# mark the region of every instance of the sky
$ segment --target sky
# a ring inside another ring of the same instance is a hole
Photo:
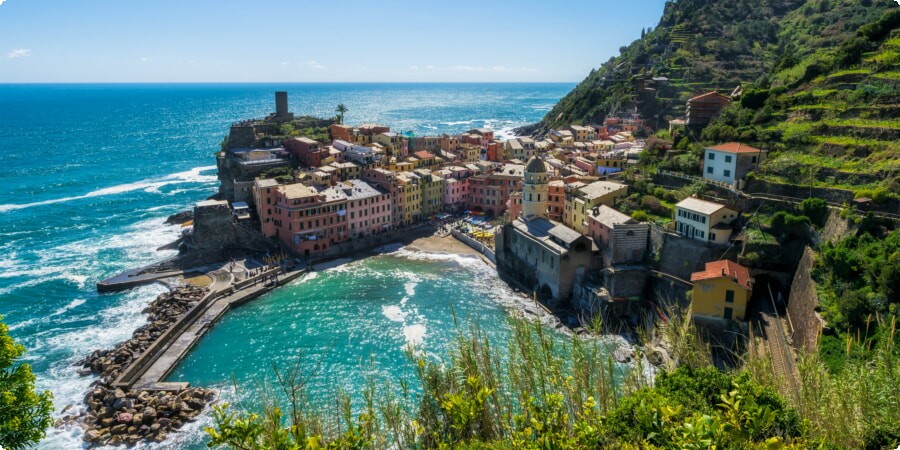
[[[640,37],[642,28],[656,26],[666,0],[557,0],[553,1],[463,0],[334,1],[278,0],[238,1],[163,0],[151,1],[111,0],[0,0],[0,83],[95,82],[576,82],[617,53],[619,48]]]

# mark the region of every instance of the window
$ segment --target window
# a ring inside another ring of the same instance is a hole
[[[711,167],[707,167],[707,173],[709,174],[713,174],[713,167],[709,166]]]
[[[734,291],[732,290],[726,290],[725,297],[725,302],[728,303],[733,303],[734,301]]]
[[[711,152],[709,153],[708,154],[708,159],[710,160],[714,160],[715,158],[714,159],[715,154]]]
[[[732,156],[730,155],[726,155],[725,158],[725,162],[728,163],[732,162]]]
[[[752,163],[756,163],[757,161],[757,157],[755,156],[753,156],[751,160]]]
[[[724,173],[723,173],[725,177],[730,177],[731,175],[731,174],[730,170],[726,170],[728,169],[724,170]]]

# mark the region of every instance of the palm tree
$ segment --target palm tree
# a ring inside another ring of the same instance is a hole
[[[342,103],[341,103],[337,105],[336,110],[338,114],[339,124],[343,124],[344,115],[348,110],[348,108]]]

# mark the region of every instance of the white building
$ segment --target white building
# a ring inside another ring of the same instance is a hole
[[[739,216],[737,211],[720,204],[693,197],[689,197],[676,204],[675,223],[675,231],[685,237],[718,244],[726,244],[729,240],[732,233],[731,222]]]
[[[705,148],[703,176],[707,179],[727,183],[740,189],[739,181],[750,171],[758,167],[765,155],[765,151],[735,142]]]

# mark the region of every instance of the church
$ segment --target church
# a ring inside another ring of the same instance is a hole
[[[567,301],[572,293],[576,281],[586,276],[591,268],[595,247],[593,240],[560,223],[547,219],[547,206],[549,189],[547,167],[541,159],[533,156],[526,165],[521,199],[522,205],[521,213],[516,217],[510,217],[495,237],[497,268],[501,276],[511,278],[533,291],[538,298],[554,306]]]

